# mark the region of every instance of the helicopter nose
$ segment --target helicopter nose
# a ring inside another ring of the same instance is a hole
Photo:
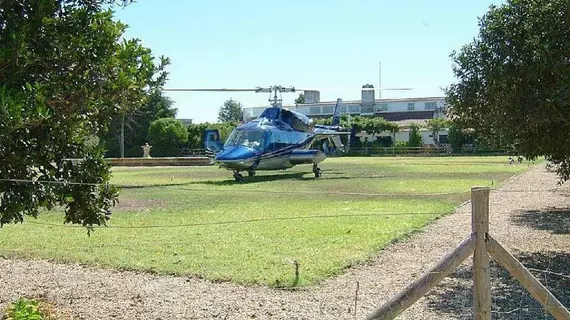
[[[223,151],[216,156],[215,161],[228,168],[233,169],[241,170],[246,169],[252,166],[256,159],[256,154],[253,149],[248,148],[244,147],[236,147],[232,148],[229,148]]]

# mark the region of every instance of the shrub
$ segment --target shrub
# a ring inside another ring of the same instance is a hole
[[[21,298],[9,305],[6,314],[6,320],[42,320],[42,315],[40,311],[39,302],[31,299]]]
[[[186,127],[180,121],[173,118],[162,118],[151,123],[149,128],[148,139],[152,147],[150,155],[159,157],[172,156],[180,156],[180,148],[186,144],[188,140],[188,132]]]
[[[419,126],[417,125],[413,124],[408,128],[410,129],[409,134],[409,139],[408,146],[411,147],[422,147],[423,144],[422,137],[419,131]]]

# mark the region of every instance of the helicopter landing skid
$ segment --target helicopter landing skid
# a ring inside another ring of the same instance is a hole
[[[313,172],[315,176],[315,178],[318,178],[322,176],[322,172],[320,168],[319,169],[316,163],[314,164],[313,165]]]
[[[234,171],[233,178],[234,176],[234,179],[238,182],[242,182],[243,180],[243,176],[238,172],[240,171]]]

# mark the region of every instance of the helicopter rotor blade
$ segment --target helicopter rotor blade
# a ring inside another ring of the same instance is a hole
[[[224,88],[164,88],[163,91],[176,92],[254,92],[259,90],[259,88],[255,89],[243,88],[244,89]]]
[[[310,91],[329,92],[335,92],[360,91],[410,91],[415,89],[413,88],[408,88],[404,87],[402,88],[334,88],[312,89],[295,89],[298,91]]]
[[[262,87],[252,88],[164,88],[163,91],[168,92],[246,92],[267,93],[271,93],[276,90],[282,93],[313,91],[326,92],[347,92],[370,91],[410,91],[415,89],[406,87],[398,88],[329,88],[300,89],[293,87],[288,88],[279,86],[275,86],[266,88]]]

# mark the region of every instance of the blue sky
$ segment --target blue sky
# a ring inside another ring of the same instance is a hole
[[[269,1],[247,0],[190,1],[184,0],[139,0],[130,6],[115,9],[117,18],[130,26],[125,37],[138,38],[158,56],[165,55],[172,60],[167,88],[250,88],[275,85],[294,86],[298,88],[323,90],[320,100],[334,100],[339,97],[345,100],[359,99],[361,85],[371,83],[378,87],[379,78],[378,65],[382,61],[382,87],[411,87],[415,90],[405,92],[385,91],[381,96],[386,98],[432,96],[442,96],[441,88],[453,82],[450,54],[472,40],[478,33],[478,18],[486,12],[490,4],[498,4],[502,1],[480,0],[461,1],[455,0],[392,0],[309,0]],[[246,107],[268,105],[268,95],[260,93],[224,93],[176,92],[166,94],[173,99],[178,110],[177,118],[190,118],[197,122],[216,121],[218,109],[230,97],[239,101]],[[284,94],[284,104],[292,103],[298,94]]]

